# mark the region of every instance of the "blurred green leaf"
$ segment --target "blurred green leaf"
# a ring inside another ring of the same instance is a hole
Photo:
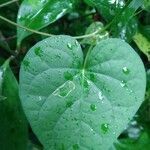
[[[6,42],[4,37],[0,31],[0,48],[2,48],[7,51],[10,52],[11,51],[9,46],[7,42]]]
[[[137,30],[137,25],[138,27],[137,22],[138,21],[134,18],[126,22],[124,19],[124,22],[121,18],[120,20],[117,24],[113,24],[111,28],[113,36],[113,37],[117,37],[122,39],[128,42],[129,42],[133,39],[132,38],[135,34]]]
[[[0,69],[0,149],[3,150],[26,150],[27,146],[27,123],[21,106],[18,94],[18,84],[9,66],[9,61],[7,60]]]
[[[91,37],[83,39],[82,41],[82,45],[83,44],[95,45],[98,44],[101,40],[106,39],[109,37],[109,33],[106,31],[102,31],[104,32],[100,32]],[[93,33],[98,30],[100,31],[104,26],[103,25],[101,22],[95,22],[91,24],[87,29],[85,33],[85,34],[89,34]]]
[[[134,41],[142,52],[146,55],[149,61],[150,61],[150,41],[139,32],[137,32],[135,36],[133,38]]]
[[[115,144],[116,150],[150,150],[150,139],[149,135],[145,132],[141,134],[140,138],[136,140],[128,138],[126,139],[122,139],[118,141],[119,142]]]
[[[111,21],[114,17],[115,15],[119,13],[122,8],[123,8],[125,4],[124,0],[118,0],[120,1],[116,0],[118,1],[114,0],[84,0],[87,4],[93,7],[97,8],[97,9],[104,18],[106,21]]]
[[[146,11],[150,12],[150,0],[143,0],[144,2],[143,9],[148,10]]]
[[[139,29],[142,34],[150,41],[150,25],[145,25],[147,26],[140,26]]]
[[[129,42],[133,39],[132,38],[135,34],[137,30],[137,20],[135,16],[134,15],[137,9],[142,6],[143,2],[143,0],[132,0],[130,3],[126,4],[126,5],[123,9],[123,10],[115,19],[111,27],[112,33],[113,33],[113,37],[118,37]]]
[[[5,59],[1,57],[0,58],[0,66],[4,63]]]
[[[137,20],[134,16],[134,14],[139,7],[142,6],[143,2],[143,0],[129,0],[126,4],[123,0],[117,1],[119,0],[105,0],[101,1],[97,0],[85,0],[85,2],[91,6],[95,7],[99,10],[100,14],[104,17],[105,20],[109,21],[109,22],[113,20],[111,27],[112,34],[113,37],[117,37],[127,41],[128,42],[130,42],[134,34],[136,33],[137,29]]]
[[[44,27],[54,22],[60,18],[72,9],[74,4],[75,0],[36,0],[24,0],[20,7],[18,14],[17,21],[17,23],[26,27],[29,28],[36,30],[42,29]],[[32,34],[32,33],[25,30],[21,28],[18,28],[17,31],[17,45],[19,46],[22,40],[29,35]]]
[[[147,72],[147,88],[149,88],[150,90],[150,68]]]

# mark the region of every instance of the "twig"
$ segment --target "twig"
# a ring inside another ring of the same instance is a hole
[[[4,7],[18,1],[19,0],[12,0],[10,1],[9,1],[0,5],[0,8]]]

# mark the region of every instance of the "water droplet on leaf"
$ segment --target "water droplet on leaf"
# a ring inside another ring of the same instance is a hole
[[[28,60],[24,60],[23,63],[25,70],[28,70],[30,63]]]
[[[72,47],[71,43],[68,43],[67,46],[69,49],[72,49]]]
[[[120,85],[122,86],[120,87],[126,87],[127,86],[125,81],[121,81]]]
[[[104,100],[104,98],[101,91],[98,93],[98,96],[102,103],[104,103],[103,98]]]
[[[72,106],[73,102],[71,101],[67,101],[66,104],[67,109],[68,108]]]
[[[40,57],[42,56],[42,51],[40,47],[36,47],[34,50],[35,54]]]
[[[90,80],[95,81],[96,81],[96,76],[94,74],[90,74]]]
[[[64,72],[64,78],[67,80],[73,80],[73,78],[72,74],[68,72]]]
[[[109,128],[109,124],[108,123],[104,123],[102,124],[101,125],[101,129],[104,134],[106,134],[108,132]]]
[[[39,98],[40,102],[42,99],[42,97],[40,95]]]
[[[92,111],[95,111],[96,109],[96,105],[95,104],[91,104],[90,107]]]
[[[122,70],[124,74],[129,74],[130,72],[130,71],[127,67],[123,67]]]
[[[78,42],[76,41],[75,40],[75,45],[78,46]]]

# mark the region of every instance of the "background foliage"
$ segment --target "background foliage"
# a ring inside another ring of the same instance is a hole
[[[38,0],[19,0],[21,1],[14,0],[8,5],[4,6],[3,4],[7,4],[8,0],[0,0],[0,66],[1,64],[0,73],[0,123],[1,121],[0,129],[1,133],[0,138],[0,149],[5,150],[22,150],[26,149],[31,150],[43,149],[43,147],[34,134],[29,124],[24,115],[18,94],[18,86],[20,65],[25,55],[32,46],[43,39],[44,39],[52,34],[57,35],[63,34],[75,36],[82,45],[83,51],[86,55],[87,50],[91,45],[95,45],[100,42],[100,41],[109,37],[114,37],[122,39],[129,43],[140,56],[145,66],[147,74],[147,85],[145,99],[143,103],[136,114],[114,144],[111,149],[132,150],[149,150],[150,148],[150,61],[150,1],[148,0],[90,0]],[[75,145],[74,149],[78,149]]]

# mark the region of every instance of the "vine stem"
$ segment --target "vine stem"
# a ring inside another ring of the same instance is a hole
[[[52,36],[56,36],[56,35],[43,32],[42,32],[28,28],[24,26],[18,24],[0,15],[0,19],[9,23],[13,25],[23,29],[27,31],[32,32],[37,34],[46,36],[51,37]],[[98,30],[97,30],[94,32],[93,33],[80,36],[74,36],[75,39],[79,39],[88,38],[93,36],[100,32],[101,32],[107,29],[111,24],[111,23],[107,25],[103,28]]]
[[[52,34],[51,34],[43,32],[42,32],[29,28],[26,27],[18,24],[0,15],[0,19],[13,25],[23,29],[27,31],[32,32],[37,34],[46,36],[50,37],[53,36],[57,36]],[[121,13],[118,13],[111,22],[104,27],[104,28],[96,30],[95,32],[89,34],[78,36],[74,36],[75,39],[80,39],[92,37],[98,33],[102,32],[109,28],[115,21],[116,19],[120,14]],[[10,1],[6,3],[0,5],[0,8],[8,5],[14,2],[19,1],[17,0],[13,0],[11,1]],[[132,0],[128,0],[127,5],[122,9],[121,14],[127,6],[128,6],[131,1]]]
[[[19,0],[13,0],[9,1],[0,5],[0,8],[4,7],[8,5],[18,1]]]
[[[90,34],[83,35],[79,36],[74,36],[75,39],[80,39],[92,37],[95,35],[104,31],[108,28],[109,28],[112,23],[111,21],[110,23],[106,25],[106,26],[101,29],[99,29],[94,32]]]
[[[43,32],[42,32],[28,28],[24,26],[18,24],[0,15],[0,19],[9,23],[13,25],[28,31],[31,32],[42,35],[47,36],[54,36],[54,35]]]

